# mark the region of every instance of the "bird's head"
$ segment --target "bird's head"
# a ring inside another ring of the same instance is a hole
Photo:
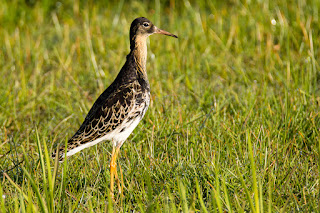
[[[156,34],[161,34],[178,38],[177,36],[173,34],[166,31],[160,29],[155,26],[151,21],[144,17],[139,17],[141,18],[136,18],[132,23],[130,29],[130,40],[132,41],[137,37],[141,37],[139,36],[146,37],[147,37],[153,34],[158,33]]]

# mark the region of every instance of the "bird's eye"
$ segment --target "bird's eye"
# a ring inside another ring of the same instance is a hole
[[[145,27],[148,27],[150,25],[148,24],[150,23],[147,22],[143,23],[144,28]]]

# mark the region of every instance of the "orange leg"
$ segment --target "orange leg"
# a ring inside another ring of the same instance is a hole
[[[120,147],[115,148],[114,146],[113,148],[112,155],[110,165],[110,194],[113,200],[114,198],[114,177],[116,180],[117,184],[119,188],[119,192],[121,192],[120,184],[117,172],[117,166],[116,161],[118,153],[119,153]]]

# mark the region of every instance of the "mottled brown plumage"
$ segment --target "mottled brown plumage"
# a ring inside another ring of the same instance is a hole
[[[150,93],[149,81],[143,77],[141,72],[137,71],[137,66],[135,60],[129,58],[133,56],[129,54],[126,63],[123,67],[115,80],[100,96],[93,105],[79,129],[70,140],[69,138],[67,149],[68,152],[84,144],[91,142],[108,134],[113,131],[118,130],[120,133],[125,131],[126,126],[121,124],[125,121],[129,124],[136,118],[142,118],[149,105]],[[63,160],[65,152],[63,144],[59,150],[59,161]],[[119,141],[116,136],[112,140],[114,146],[121,146],[124,141]]]
[[[111,173],[117,175],[115,168],[116,166],[115,162],[117,153],[123,143],[143,117],[150,103],[150,88],[147,76],[146,69],[147,47],[146,40],[149,35],[156,33],[177,37],[177,36],[159,29],[151,23],[148,19],[142,17],[134,20],[131,25],[130,32],[130,52],[127,56],[127,60],[114,81],[99,97],[93,105],[79,129],[68,142],[65,150],[63,143],[57,152],[60,162],[64,157],[66,151],[68,157],[83,149],[107,140],[112,141],[114,149],[110,167]],[[111,175],[111,192],[113,192],[113,175]],[[56,151],[51,155],[56,158]]]

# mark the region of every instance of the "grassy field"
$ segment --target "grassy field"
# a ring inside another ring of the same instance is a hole
[[[320,48],[320,29],[319,21],[320,0],[282,1],[240,1],[236,0],[222,1],[139,1],[112,3],[98,3],[82,1],[26,1],[12,0],[2,2],[0,9],[0,132],[0,212],[229,212],[319,212],[320,118],[320,74],[319,70]],[[109,164],[112,147],[108,142],[99,144],[69,158],[65,163],[59,164],[49,157],[56,144],[66,141],[77,130],[94,101],[114,79],[125,61],[125,57],[129,52],[129,28],[132,20],[141,16],[148,17],[156,26],[178,35],[179,39],[157,35],[149,37],[147,69],[151,87],[152,99],[146,115],[122,147],[118,161],[122,169],[124,191],[122,196],[117,193],[115,201],[109,198]]]

